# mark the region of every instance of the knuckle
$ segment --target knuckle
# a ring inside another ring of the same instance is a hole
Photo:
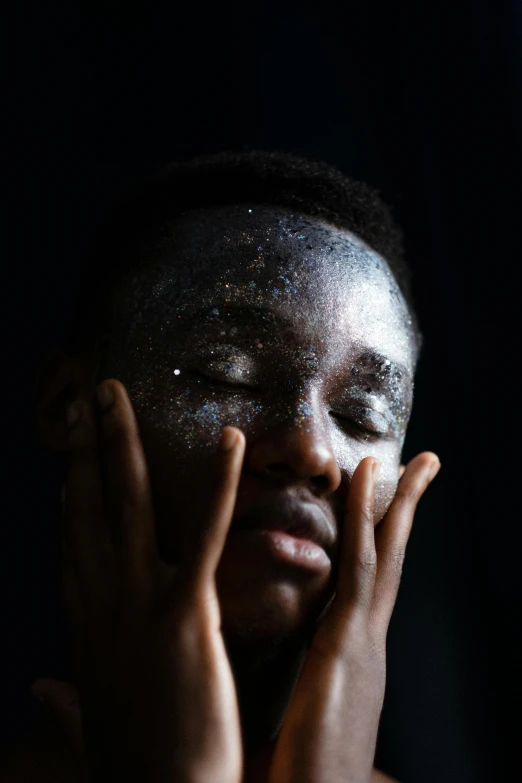
[[[360,507],[360,520],[363,525],[371,525],[373,528],[373,505],[369,500],[365,500]]]
[[[399,487],[396,494],[396,498],[400,505],[409,506],[415,505],[418,501],[420,493],[420,488],[415,484],[409,483]]]
[[[375,562],[370,554],[368,557],[358,556],[355,560],[353,571],[353,577],[355,584],[355,589],[358,602],[366,603],[371,594],[376,577],[377,566],[376,559]]]
[[[357,554],[355,558],[355,567],[358,573],[365,575],[373,575],[377,568],[377,560],[376,551],[369,550],[362,553]]]
[[[393,550],[388,554],[387,558],[387,562],[388,568],[395,576],[399,578],[402,576],[405,557],[406,553],[404,548],[398,548]]]

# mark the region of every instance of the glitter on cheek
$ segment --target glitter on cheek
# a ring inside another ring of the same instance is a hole
[[[236,426],[247,432],[254,426],[259,427],[259,417],[263,415],[263,405],[255,394],[250,392],[234,394],[212,387],[212,380],[206,381],[187,372],[188,361],[197,361],[197,366],[208,367],[219,373],[249,373],[246,357],[238,356],[236,362],[220,361],[221,355],[225,357],[235,349],[232,345],[222,345],[217,358],[211,345],[200,352],[193,344],[190,350],[174,350],[159,347],[151,358],[146,340],[140,340],[132,362],[125,361],[125,350],[114,350],[109,374],[120,378],[126,387],[139,419],[145,419],[149,430],[155,432],[158,438],[172,448],[178,459],[184,449],[191,450],[217,445],[222,428],[226,425]]]
[[[388,510],[394,498],[398,483],[399,459],[390,455],[388,458],[381,458],[381,469],[376,487],[374,507],[374,523],[381,520],[384,515]]]
[[[346,437],[334,428],[330,434],[334,454],[341,471],[351,478],[361,460],[368,456],[372,456],[380,460],[381,468],[377,482],[374,505],[374,525],[380,521],[392,503],[397,488],[402,444],[391,441],[378,441],[374,443],[363,443],[347,442]]]

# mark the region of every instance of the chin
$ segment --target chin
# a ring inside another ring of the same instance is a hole
[[[289,580],[274,581],[263,584],[259,582],[239,589],[228,589],[218,584],[218,591],[221,614],[223,634],[229,642],[245,649],[255,650],[259,646],[265,655],[267,647],[276,647],[302,639],[307,639],[312,631],[326,601],[324,590],[314,593]]]

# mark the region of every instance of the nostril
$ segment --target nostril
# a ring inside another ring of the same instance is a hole
[[[316,476],[311,478],[311,481],[314,486],[320,490],[324,490],[328,489],[329,484],[329,480],[327,476],[323,474]]]

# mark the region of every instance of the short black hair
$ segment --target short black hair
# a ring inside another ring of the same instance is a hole
[[[248,203],[284,207],[310,217],[320,218],[342,229],[350,230],[386,259],[408,305],[418,350],[422,340],[410,287],[410,271],[404,257],[403,232],[393,217],[391,208],[381,199],[379,192],[365,183],[352,179],[325,162],[310,160],[282,152],[248,151],[244,152],[220,152],[162,166],[135,184],[110,212],[97,231],[89,258],[88,276],[82,284],[63,346],[73,353],[96,353],[109,338],[108,318],[113,297],[122,278],[134,266],[149,263],[177,220],[190,209]]]

